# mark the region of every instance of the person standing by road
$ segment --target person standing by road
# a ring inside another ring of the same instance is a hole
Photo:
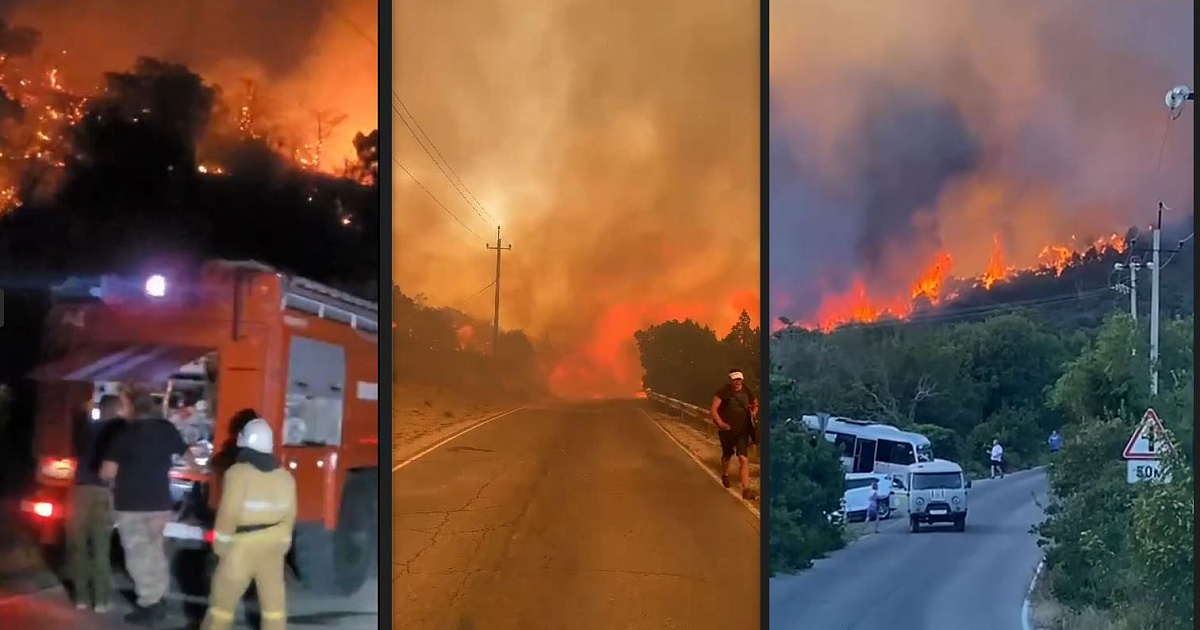
[[[113,495],[109,484],[101,479],[99,470],[102,456],[124,424],[120,399],[114,395],[104,395],[95,407],[99,415],[92,421],[90,401],[74,433],[77,468],[73,491],[72,509],[67,524],[69,558],[77,608],[83,610],[92,609],[99,613],[106,613],[111,604],[112,578],[110,548],[113,526]]]
[[[713,422],[717,425],[721,448],[722,484],[730,488],[729,471],[730,460],[736,455],[738,462],[743,499],[754,499],[754,493],[750,486],[750,468],[748,458],[748,450],[753,437],[754,422],[753,411],[757,404],[757,397],[745,386],[743,373],[738,368],[729,371],[729,382],[714,394],[710,411]]]
[[[117,527],[125,554],[126,567],[134,583],[138,608],[125,617],[129,623],[152,624],[165,618],[165,597],[170,579],[164,542],[166,525],[171,520],[173,503],[171,495],[169,473],[175,456],[186,452],[186,445],[175,426],[162,417],[162,410],[148,390],[139,386],[131,386],[123,391],[131,411],[130,421],[116,438],[110,450],[104,455],[100,473],[102,479],[114,482],[114,507]]]
[[[874,532],[878,534],[879,528],[879,506],[880,498],[879,485],[878,481],[872,481],[871,490],[867,507],[867,513],[866,518],[868,522],[874,521]]]
[[[273,455],[273,431],[265,420],[257,418],[247,423],[238,435],[236,460],[225,473],[220,504],[216,513],[214,550],[219,559],[210,590],[210,603],[201,630],[225,630],[231,627],[237,604],[253,581],[261,606],[262,630],[283,630],[286,626],[285,558],[290,546],[296,515],[296,486],[292,474],[280,467]]]
[[[1048,439],[1048,445],[1050,453],[1054,454],[1060,451],[1062,446],[1062,438],[1057,430],[1053,430]]]
[[[991,476],[994,479],[998,477],[1002,479],[1004,475],[1003,464],[1003,449],[998,440],[994,440],[990,450]]]

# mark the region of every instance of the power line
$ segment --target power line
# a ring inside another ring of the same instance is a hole
[[[352,20],[341,11],[337,4],[336,0],[332,0],[327,3],[323,3],[323,6],[346,24],[371,45],[377,49],[378,46],[376,41]]]
[[[413,175],[394,155],[392,159],[394,163],[436,203],[460,225],[473,235],[482,240],[482,237],[472,229],[448,208],[423,184],[418,180]]]
[[[495,219],[482,205],[458,175],[419,123],[394,90],[391,95],[404,111],[408,118],[393,104],[392,109],[417,141],[420,146],[452,185],[456,191],[484,223],[490,225],[497,223]]]
[[[450,306],[447,308],[456,309],[478,296],[485,291],[495,285],[493,280],[469,296]]]
[[[436,145],[420,125],[417,119],[407,107],[396,91],[392,89],[392,95],[417,128],[433,148],[434,151],[450,171],[453,175],[458,185],[462,187],[478,207],[494,221],[494,219],[465,183],[452,166],[436,146]]]

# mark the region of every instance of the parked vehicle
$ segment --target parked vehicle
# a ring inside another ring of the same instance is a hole
[[[838,417],[828,419],[824,432],[825,439],[841,449],[843,466],[848,473],[878,473],[896,476],[906,476],[910,465],[919,462],[930,462],[934,460],[930,439],[921,434],[903,431],[893,426]],[[820,431],[820,421],[816,415],[806,415],[801,419],[810,430]]]
[[[224,454],[231,448],[249,409],[269,422],[280,441],[276,455],[295,478],[300,492],[291,561],[302,584],[315,590],[351,595],[363,585],[374,565],[378,535],[378,305],[302,278],[288,276],[258,263],[217,261],[206,264],[195,278],[171,283],[157,275],[143,284],[113,277],[69,282],[55,289],[46,329],[49,357],[32,375],[39,382],[34,445],[39,464],[36,491],[22,503],[45,545],[62,544],[64,504],[77,464],[71,444],[76,412],[120,382],[133,381],[156,385],[165,417],[173,421],[190,446],[171,472],[177,514],[165,532],[174,549],[209,549]]]
[[[869,507],[871,492],[871,483],[878,482],[878,490],[877,512],[879,520],[886,520],[898,506],[895,494],[896,480],[889,475],[874,473],[850,473],[845,476],[846,489],[843,496],[842,506],[844,518],[849,522],[865,521]]]
[[[956,531],[964,531],[968,510],[968,492],[972,484],[965,476],[961,467],[956,463],[944,460],[914,464],[909,468],[908,480],[910,530],[914,533],[918,532],[923,524],[951,523]]]

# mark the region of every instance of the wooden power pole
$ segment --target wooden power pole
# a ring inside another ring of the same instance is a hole
[[[499,336],[500,332],[499,323],[500,301],[501,259],[501,255],[503,251],[510,251],[512,248],[511,244],[507,245],[503,245],[500,233],[500,227],[497,225],[497,240],[495,246],[487,245],[487,249],[492,249],[496,251],[496,262],[494,286],[495,300],[493,330],[493,353],[494,357],[498,353]]]

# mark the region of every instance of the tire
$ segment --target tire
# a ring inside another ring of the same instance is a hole
[[[920,530],[920,525],[917,519],[913,518],[910,518],[910,533],[918,533]]]
[[[885,520],[889,518],[891,513],[890,503],[887,501],[883,501],[878,504],[877,510],[877,518],[880,520]]]
[[[320,593],[346,596],[353,595],[364,585],[374,565],[377,546],[378,516],[377,477],[374,471],[354,473],[349,476],[342,494],[337,528],[331,532],[319,526],[297,527],[293,547],[293,560],[299,579],[306,589]]]
[[[965,517],[957,519],[954,525],[955,531],[960,532],[964,532],[966,524],[965,521]]]

